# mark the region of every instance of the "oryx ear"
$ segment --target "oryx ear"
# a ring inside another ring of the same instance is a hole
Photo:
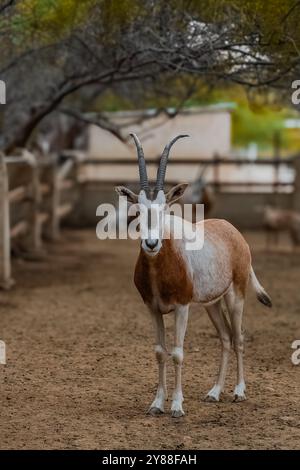
[[[129,189],[123,186],[117,186],[116,185],[115,190],[119,195],[119,196],[123,196],[127,197],[128,202],[132,203],[134,204],[138,202],[138,195]]]
[[[166,195],[166,201],[169,205],[170,204],[174,202],[183,196],[184,192],[188,185],[188,183],[181,183],[177,185],[171,188],[171,189]]]

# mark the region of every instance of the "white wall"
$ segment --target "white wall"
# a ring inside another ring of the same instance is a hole
[[[134,132],[138,135],[143,145],[146,158],[154,158],[160,155],[164,147],[174,136],[184,133],[190,134],[190,138],[183,139],[177,142],[172,149],[171,157],[173,160],[177,158],[212,158],[215,153],[224,156],[230,155],[231,145],[231,116],[229,110],[207,110],[199,108],[185,111],[170,120],[164,115],[145,120],[141,125],[129,125],[123,130],[124,135]],[[90,126],[89,133],[89,146],[88,157],[95,159],[106,159],[131,158],[136,161],[136,149],[130,138],[128,144],[124,144],[110,133],[95,126]],[[87,179],[121,180],[132,181],[137,179],[137,166],[119,166],[101,165],[101,167],[88,167],[86,175]],[[172,180],[183,179],[189,181],[193,179],[198,169],[197,163],[195,167],[169,166],[167,178]],[[113,115],[115,122],[125,125],[136,118],[136,114],[124,113],[110,113],[110,119]],[[156,169],[149,167],[149,178],[154,177]]]

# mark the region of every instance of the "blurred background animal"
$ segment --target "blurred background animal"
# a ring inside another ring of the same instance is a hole
[[[196,204],[204,204],[204,217],[207,218],[209,217],[213,207],[214,203],[214,199],[212,191],[209,187],[204,177],[206,171],[208,166],[205,165],[200,172],[194,181],[189,184],[180,202],[182,205],[187,204],[193,204],[192,213],[192,222],[196,222]]]
[[[266,243],[268,248],[272,244],[278,245],[279,241],[279,236],[280,232],[288,232],[292,243],[294,247],[300,245],[300,213],[294,210],[277,208],[273,207],[267,204],[263,209],[263,222],[264,228],[266,232]]]

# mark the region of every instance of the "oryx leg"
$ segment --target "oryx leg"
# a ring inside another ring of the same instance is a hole
[[[165,336],[165,330],[163,317],[161,313],[151,311],[151,313],[155,329],[156,335],[155,353],[158,366],[159,373],[158,380],[158,386],[155,398],[151,405],[149,410],[149,414],[158,415],[164,412],[164,403],[167,398],[166,371],[166,362],[168,358],[168,353],[166,349]]]
[[[184,306],[177,306],[175,310],[175,326],[174,343],[174,347],[172,351],[172,356],[175,369],[175,388],[173,393],[171,409],[172,417],[180,417],[184,415],[183,407],[182,406],[184,398],[183,398],[181,377],[182,373],[183,355],[183,348],[184,340],[188,319],[189,306],[188,305]]]
[[[244,305],[244,296],[235,292],[233,287],[232,287],[225,296],[225,300],[230,317],[233,335],[233,345],[236,356],[237,364],[237,384],[234,390],[234,401],[242,401],[246,399],[245,392],[246,388],[244,378],[243,362],[244,344],[244,336],[242,330],[242,320]]]
[[[221,300],[212,305],[206,307],[208,314],[218,333],[221,343],[222,350],[221,353],[221,361],[218,375],[216,383],[213,387],[208,393],[206,397],[206,401],[219,401],[220,395],[224,389],[224,385],[228,366],[228,362],[230,353],[231,345],[231,330],[226,317],[222,310]]]

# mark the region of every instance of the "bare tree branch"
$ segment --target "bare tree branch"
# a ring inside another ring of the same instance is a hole
[[[0,14],[1,14],[15,3],[15,0],[9,0],[3,3],[5,4],[1,5],[0,6]]]
[[[98,114],[96,118],[91,117],[87,114],[82,113],[76,110],[71,109],[63,107],[60,107],[59,110],[62,113],[75,119],[85,123],[86,124],[91,124],[101,128],[108,131],[117,138],[123,143],[127,143],[127,139],[122,135],[119,127],[110,121],[105,117]]]
[[[95,89],[97,97],[107,89],[135,107],[144,106],[150,93],[155,99],[165,97],[157,106],[157,113],[164,113],[168,119],[174,117],[197,86],[189,87],[191,82],[196,84],[199,78],[211,87],[218,83],[237,83],[249,87],[270,87],[287,88],[293,75],[300,74],[299,37],[295,14],[299,15],[300,0],[292,5],[286,1],[286,13],[279,23],[275,21],[276,45],[270,35],[268,28],[264,32],[262,19],[255,10],[247,13],[248,6],[224,1],[224,10],[214,12],[205,0],[199,0],[204,9],[194,8],[195,2],[186,2],[185,8],[173,9],[173,2],[156,1],[154,9],[152,0],[144,0],[143,7],[127,22],[114,23],[119,20],[114,17],[106,21],[101,2],[96,2],[90,15],[78,26],[64,35],[63,39],[55,36],[52,44],[45,43],[43,33],[39,41],[35,39],[23,44],[9,22],[5,22],[5,52],[0,59],[1,76],[7,83],[7,103],[3,115],[0,148],[11,149],[17,145],[24,145],[42,120],[60,106],[64,110],[60,112],[73,120],[102,126],[123,140],[121,130],[111,125],[104,117],[103,113],[89,114],[98,99],[90,99]],[[0,13],[5,10],[17,2],[7,0],[0,8]],[[176,104],[174,111],[169,112],[167,99]],[[288,22],[288,35],[280,25],[287,23],[288,18],[293,21]],[[169,82],[176,83],[178,79],[179,84],[170,89]],[[147,120],[147,115],[138,118]],[[183,77],[189,77],[185,84]]]

